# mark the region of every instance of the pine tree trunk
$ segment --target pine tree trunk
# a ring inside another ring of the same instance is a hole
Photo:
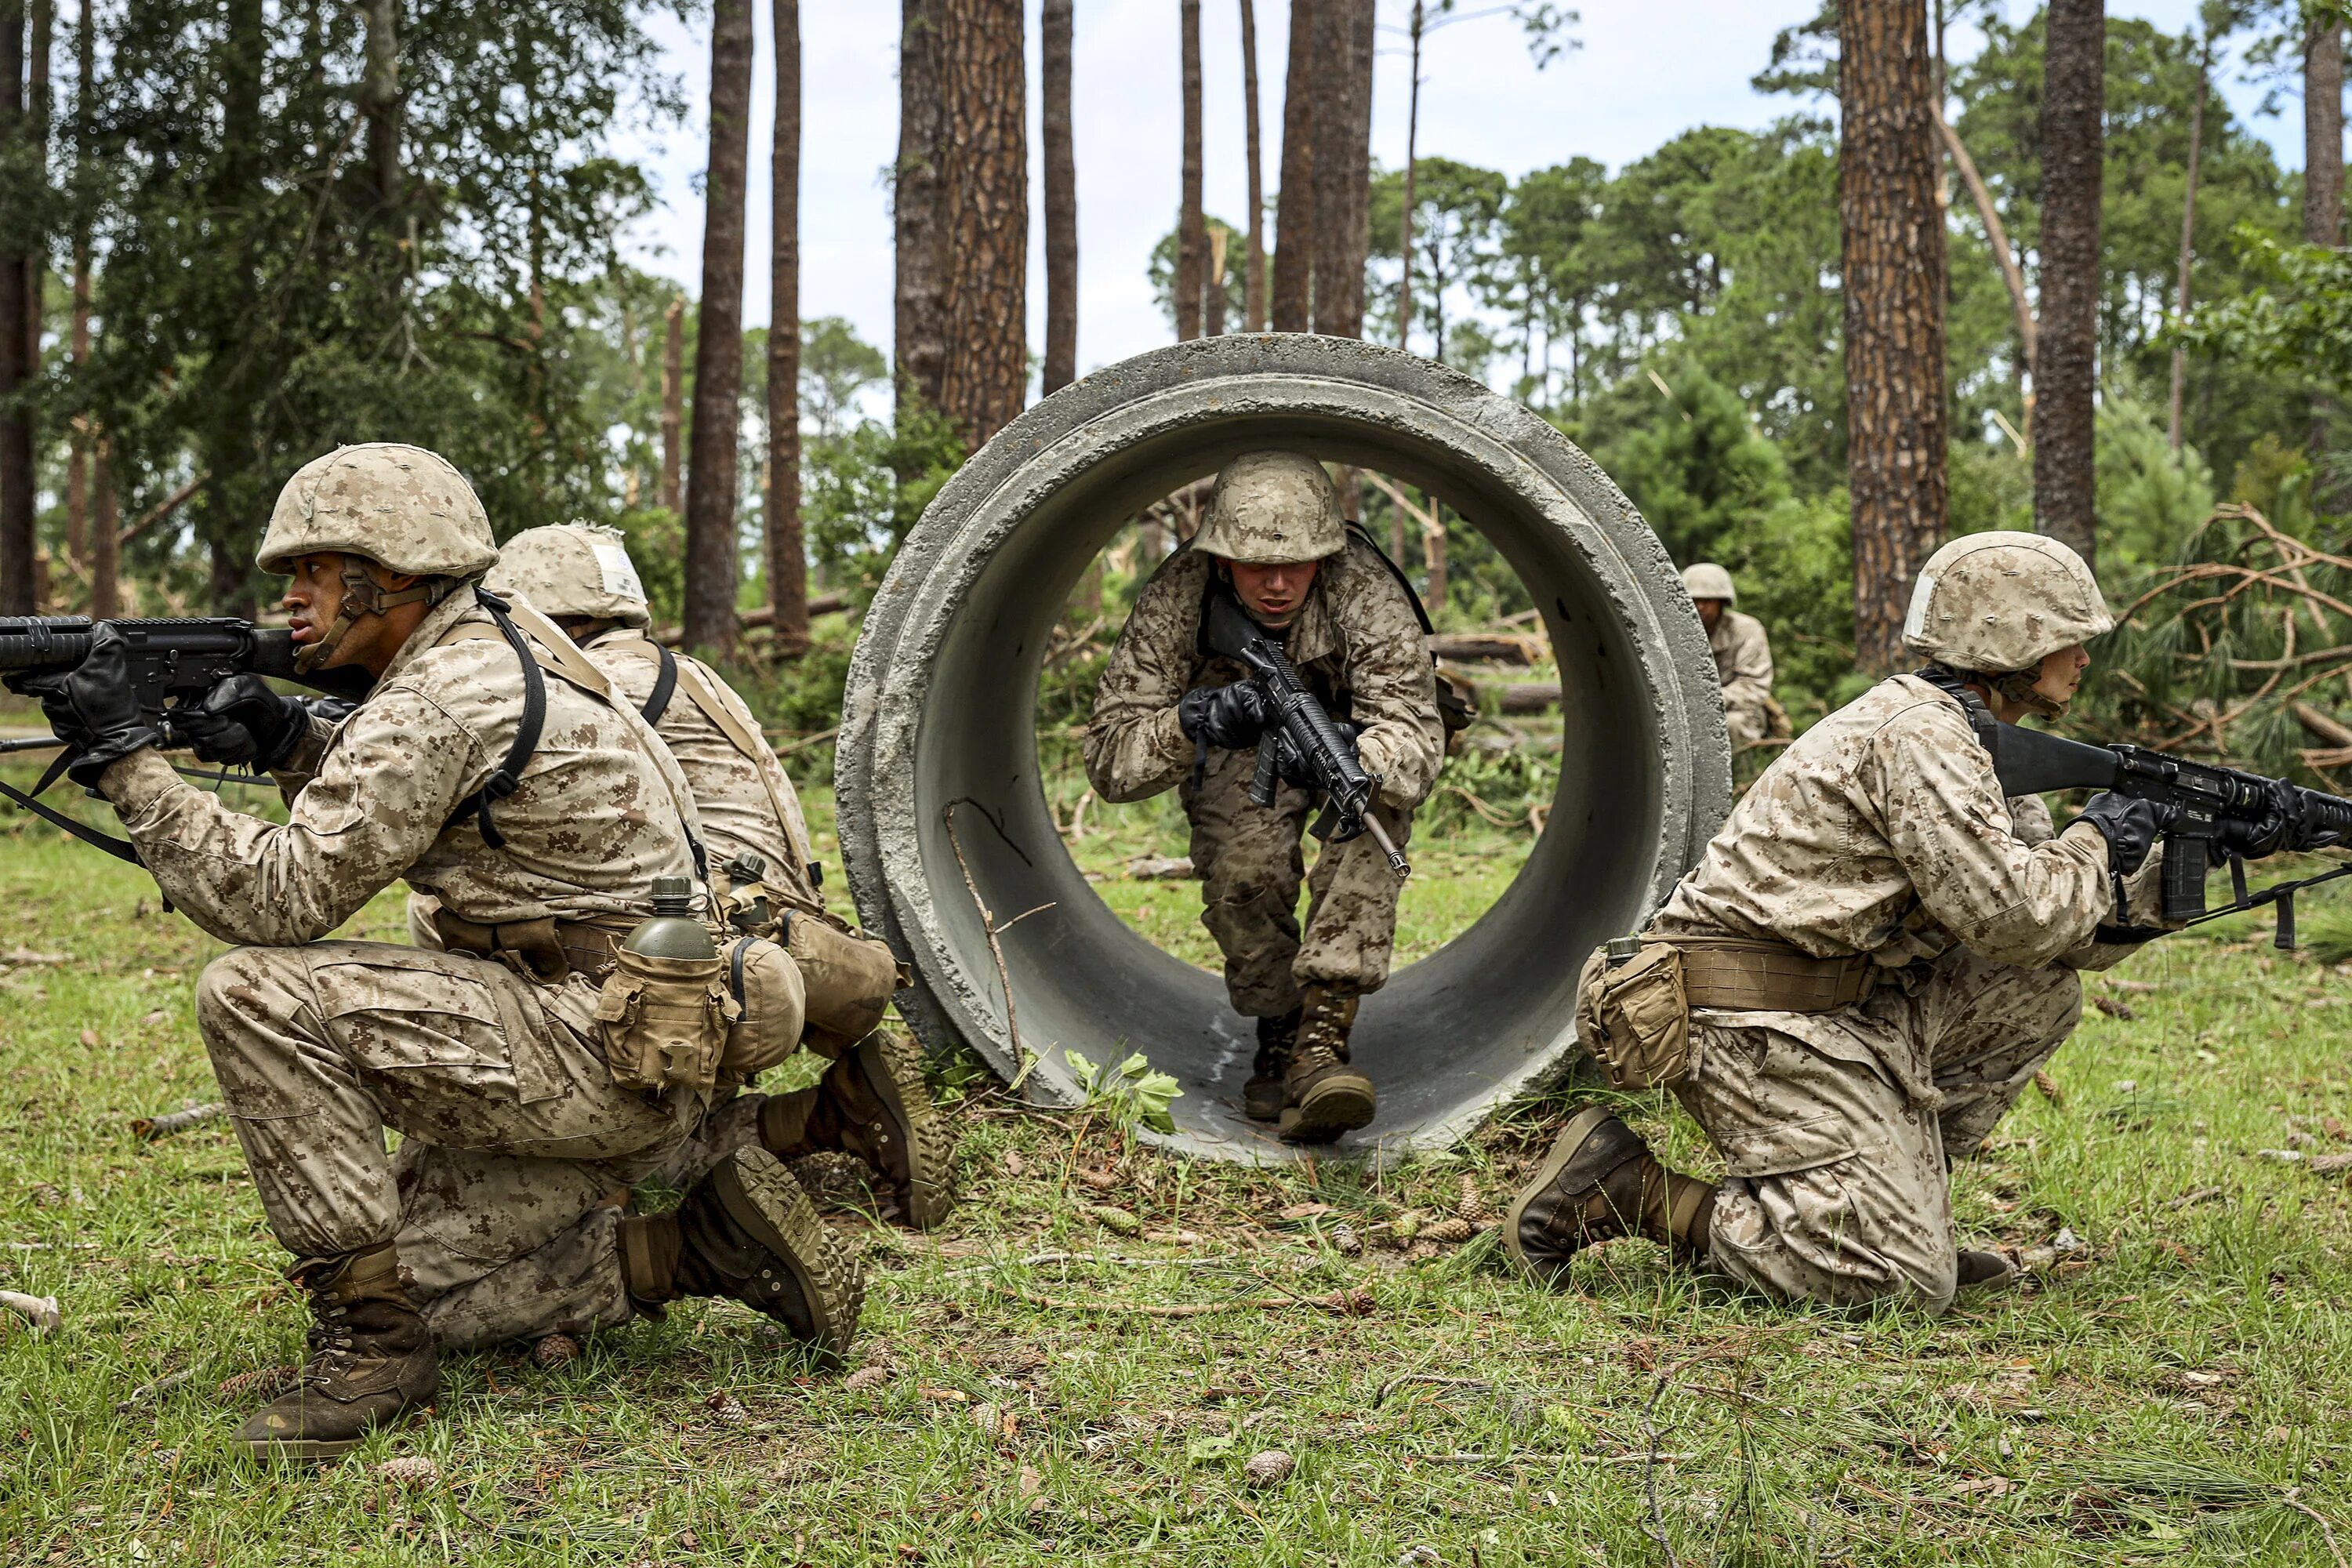
[[[24,412],[0,411],[0,614],[29,616],[37,613],[35,567],[34,468],[31,423]],[[30,375],[25,322],[27,311],[26,259],[14,236],[0,255],[0,409],[5,409]],[[12,155],[28,130],[24,94],[26,15],[24,0],[0,0],[0,150]]]
[[[700,300],[696,355],[692,444],[687,483],[683,641],[688,647],[726,653],[734,642],[737,574],[737,500],[749,114],[753,54],[751,0],[715,0],[711,54],[710,130]]]
[[[767,566],[775,646],[782,654],[797,654],[808,647],[810,624],[807,564],[801,505],[799,228],[802,96],[799,0],[772,0],[777,99],[772,150],[772,311],[768,344],[767,405],[769,489],[766,533]]]
[[[2043,209],[2040,243],[2040,302],[2032,437],[2036,530],[2070,545],[2095,568],[2095,409],[2098,314],[2101,300],[2101,220],[2105,42],[2104,0],[2054,0],[2048,11],[2045,77],[2041,130]]]
[[[1202,202],[1202,70],[1200,39],[1200,0],[1179,0],[1181,92],[1181,163],[1177,256],[1172,287],[1175,335],[1180,342],[1201,337],[1206,245]]]
[[[1946,527],[1945,256],[1926,19],[1919,0],[1841,0],[1841,95],[1839,178],[1857,658],[1865,669],[1885,671],[1900,658],[1900,629],[1914,574]]]
[[[1398,347],[1409,350],[1412,310],[1413,237],[1416,193],[1418,100],[1421,82],[1421,57],[1425,18],[1423,0],[1414,0],[1410,22],[1407,153],[1403,175],[1400,219],[1399,247],[1401,268],[1397,310]]]
[[[1073,0],[1044,0],[1041,8],[1041,67],[1046,304],[1046,334],[1041,392],[1048,395],[1076,379],[1078,285],[1076,206],[1072,110],[1073,84]]]
[[[1261,111],[1254,0],[1240,0],[1247,171],[1248,219],[1244,284],[1244,331],[1265,331],[1267,320],[1267,282],[1264,227]]]
[[[110,439],[100,430],[93,445],[92,479],[91,600],[90,616],[95,619],[112,618],[122,612],[120,592],[120,527],[118,500],[110,469]]]
[[[2175,316],[2185,320],[2190,308],[2196,206],[2200,172],[2205,101],[2208,97],[2212,40],[2208,34],[2200,49],[2195,99],[2192,105],[2174,308]],[[2176,454],[2182,449],[2186,367],[2186,348],[2177,343],[2171,353],[2168,425],[2168,445]]]
[[[1277,247],[1272,259],[1272,324],[1275,331],[1303,332],[1313,330],[1312,287],[1316,247],[1314,176],[1318,127],[1324,122],[1316,56],[1317,12],[1330,0],[1291,0],[1281,153],[1276,213]]]
[[[402,190],[397,0],[364,0],[361,7],[364,28],[364,67],[356,99],[367,121],[369,151],[381,211],[388,216],[399,207]]]
[[[51,54],[54,21],[54,0],[32,0],[26,102],[33,179],[43,188],[47,184],[47,152],[52,120]],[[45,289],[47,268],[47,237],[37,233],[26,247],[26,266],[27,363],[30,374],[39,374],[45,313]]]
[[[901,0],[899,142],[892,184],[895,251],[894,343],[897,395],[936,409],[941,405],[948,355],[948,253],[945,236],[944,140],[946,129],[941,34],[947,0]]]
[[[939,405],[970,450],[976,450],[1022,410],[1027,387],[1026,296],[1028,198],[1024,15],[1022,0],[945,0],[941,42],[947,139],[942,174],[950,287],[947,299],[947,362]]]
[[[2305,243],[2333,247],[2342,244],[2344,176],[2343,106],[2344,47],[2342,19],[2332,13],[2311,22],[2306,34],[2304,73],[2305,163],[2303,226]],[[2326,449],[2331,400],[2323,395],[2313,399],[2308,447],[2315,455]]]
[[[79,201],[76,203],[68,351],[72,371],[77,379],[87,372],[92,347],[90,331],[92,243],[89,220]],[[76,563],[88,568],[92,561],[89,516],[90,425],[87,417],[76,420],[69,436],[67,491],[68,554]],[[94,86],[94,0],[82,0],[76,35],[78,88],[73,134],[75,168],[78,174],[89,166],[91,134],[89,110]]]
[[[1316,18],[1320,55],[1328,67],[1328,96],[1316,145],[1313,288],[1313,330],[1326,335],[1361,337],[1364,305],[1364,269],[1369,243],[1370,134],[1374,36],[1374,0],[1319,0]]]
[[[685,299],[682,294],[675,296],[665,312],[665,342],[659,421],[662,461],[656,503],[677,516],[682,516],[684,337],[683,323]]]
[[[1202,335],[1207,337],[1223,335],[1228,330],[1229,230],[1222,227],[1206,235],[1208,252],[1203,276]]]

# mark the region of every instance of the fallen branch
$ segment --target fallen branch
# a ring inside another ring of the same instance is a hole
[[[779,757],[790,755],[833,740],[838,736],[841,727],[837,725],[829,729],[819,731],[774,749]]]
[[[956,832],[953,814],[957,806],[968,803],[961,798],[945,806],[944,820],[950,845],[969,894],[982,920],[983,931],[998,975],[1005,1006],[1008,1039],[1016,1063],[1022,1063],[1020,1077],[1024,1078],[1032,1062],[1023,1059],[1029,1057],[1018,1032],[1016,1009],[1007,965],[999,939],[999,928],[992,914],[981,895]]]
[[[153,1142],[227,1115],[226,1104],[215,1102],[191,1106],[181,1110],[149,1118],[134,1119],[131,1124],[132,1133],[142,1142]]]
[[[39,1298],[11,1290],[0,1289],[0,1306],[25,1318],[36,1333],[60,1328],[62,1316],[58,1300],[53,1297]]]
[[[117,1403],[115,1408],[119,1414],[127,1414],[140,1407],[159,1402],[191,1381],[194,1375],[192,1370],[184,1370],[137,1387],[124,1399]]]
[[[2284,1506],[2307,1517],[2318,1524],[2326,1545],[2338,1568],[2346,1568],[2347,1559],[2337,1544],[2328,1520],[2308,1506],[2292,1498],[2281,1499]]]
[[[210,476],[208,469],[201,471],[129,526],[120,531],[116,538],[117,549],[127,546],[152,528],[167,519],[194,495]]]
[[[1411,1383],[1465,1387],[1491,1392],[1496,1385],[1486,1380],[1423,1373],[1402,1374],[1391,1379],[1381,1386],[1372,1402],[1372,1408],[1379,1408],[1397,1387]]]
[[[846,596],[837,591],[814,595],[808,601],[807,611],[811,616],[840,611],[846,606]],[[746,630],[762,627],[772,627],[773,606],[762,606],[736,613],[738,627]],[[654,634],[655,640],[665,646],[677,647],[684,636],[682,626],[661,627]]]
[[[1052,1297],[998,1283],[992,1288],[1033,1305],[1066,1311],[1107,1311],[1162,1318],[1187,1318],[1238,1310],[1266,1310],[1304,1306],[1339,1316],[1368,1316],[1376,1310],[1371,1293],[1360,1289],[1347,1289],[1317,1298],[1280,1295],[1236,1299],[1221,1302],[1163,1304],[1104,1300],[1082,1300]]]
[[[2336,749],[2352,748],[2352,728],[2306,703],[2296,702],[2290,705],[2291,714],[2312,734]]]
[[[1425,640],[1432,653],[1439,658],[1480,662],[1533,665],[1540,656],[1538,639],[1528,637],[1491,634],[1438,634],[1429,635]]]

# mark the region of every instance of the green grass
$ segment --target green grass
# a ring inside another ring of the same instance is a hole
[[[2131,1020],[2094,1013],[2052,1069],[2061,1100],[2032,1093],[1958,1185],[1965,1230],[2031,1246],[2068,1226],[2085,1242],[2017,1292],[1967,1301],[1949,1318],[1793,1312],[1696,1286],[1640,1243],[1603,1249],[1564,1294],[1530,1289],[1496,1266],[1492,1242],[1383,1247],[1399,1231],[1500,1205],[1557,1120],[1558,1106],[1528,1106],[1457,1152],[1377,1177],[1340,1163],[1260,1173],[1169,1158],[1070,1118],[1020,1115],[984,1095],[961,1102],[960,1210],[941,1232],[919,1237],[837,1218],[865,1247],[870,1280],[857,1382],[814,1375],[767,1324],[731,1304],[698,1304],[601,1338],[580,1363],[546,1372],[516,1352],[451,1357],[436,1417],[398,1428],[317,1476],[250,1470],[226,1441],[251,1402],[218,1392],[223,1380],[294,1360],[303,1323],[224,1124],[142,1146],[128,1122],[215,1093],[191,1018],[191,984],[214,945],[157,903],[137,872],[0,815],[0,951],[71,955],[0,974],[0,1287],[59,1297],[67,1324],[46,1337],[0,1326],[0,1544],[9,1563],[2331,1563],[2317,1519],[2352,1543],[2346,1391],[2352,1386],[2352,1200],[2341,1180],[2259,1153],[2352,1147],[2346,975],[2231,935],[2164,942],[2121,971]],[[1433,931],[1501,873],[1422,850]],[[1101,884],[1148,900],[1171,938],[1195,931],[1189,884]],[[1269,1296],[1299,1304],[1172,1318],[1136,1309]],[[1654,1100],[1634,1113],[1686,1159],[1697,1136]],[[1263,1447],[1295,1455],[1296,1474],[1260,1490],[1242,1468]],[[1137,1216],[1145,1235],[1118,1236],[1086,1211],[1108,1205]],[[1370,1311],[1334,1317],[1308,1302],[1361,1290]],[[420,1457],[430,1476],[404,1483],[379,1467]],[[358,924],[390,931],[393,906],[379,902]],[[119,1412],[138,1388],[185,1379]]]

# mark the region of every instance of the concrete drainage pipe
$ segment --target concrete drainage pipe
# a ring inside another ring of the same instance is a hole
[[[1395,1148],[1455,1140],[1489,1110],[1574,1060],[1571,997],[1577,966],[1596,943],[1629,929],[1663,898],[1726,814],[1728,749],[1702,629],[1659,541],[1606,475],[1541,418],[1468,378],[1418,357],[1347,339],[1258,334],[1218,337],[1151,353],[1096,373],[1035,406],[996,437],[945,486],[904,545],[868,614],[854,658],[838,752],[839,827],[845,869],[863,920],[911,961],[917,978],[900,1005],[932,1048],[964,1040],[1008,1076],[1036,1052],[1027,1091],[1052,1103],[1078,1098],[1061,1052],[1073,1047],[1098,1061],[1138,1049],[1181,1081],[1178,1145],[1242,1161],[1287,1153],[1237,1110],[1255,1035],[1228,1007],[1219,978],[1158,951],[1102,903],[1066,853],[1041,787],[1034,717],[1047,635],[1082,571],[1138,510],[1253,447],[1295,447],[1424,487],[1480,529],[1532,592],[1560,661],[1566,746],[1549,824],[1507,892],[1469,929],[1432,956],[1402,969],[1362,1007],[1353,1049],[1381,1090],[1380,1121],[1349,1142]],[[1001,923],[1035,910],[1001,934],[1009,1008],[981,908]]]

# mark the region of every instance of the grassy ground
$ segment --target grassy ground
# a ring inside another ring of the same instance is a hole
[[[228,1384],[295,1360],[302,1324],[225,1124],[142,1145],[130,1122],[215,1093],[190,1018],[191,984],[212,949],[134,873],[34,826],[0,840],[0,1285],[60,1299],[66,1324],[46,1336],[0,1327],[0,1545],[8,1563],[1015,1563],[1037,1561],[1333,1563],[2326,1562],[2352,1535],[2346,1390],[2352,1385],[2352,1202],[2315,1161],[2352,1137],[2344,973],[2224,938],[2174,940],[2134,961],[2035,1093],[1958,1183],[1965,1229],[2044,1250],[2028,1289],[1966,1301],[1948,1319],[1794,1313],[1693,1286],[1640,1243],[1604,1249],[1564,1294],[1532,1290],[1498,1267],[1486,1226],[1559,1111],[1534,1105],[1450,1156],[1369,1180],[1350,1165],[1256,1174],[1160,1157],[1087,1120],[1018,1115],[983,1093],[959,1105],[961,1208],[941,1232],[917,1237],[840,1216],[866,1249],[869,1305],[853,1375],[815,1378],[767,1324],[731,1304],[698,1305],[602,1338],[580,1362],[543,1371],[520,1353],[453,1357],[437,1412],[316,1477],[255,1473],[226,1444],[253,1396]],[[1103,883],[1191,941],[1185,883]],[[1648,1101],[1638,1118],[1688,1156],[1693,1131]],[[1287,1479],[1253,1485],[1245,1462],[1276,1448],[1297,1461]],[[1476,864],[1447,876],[1425,845],[1418,883],[1475,883]]]

